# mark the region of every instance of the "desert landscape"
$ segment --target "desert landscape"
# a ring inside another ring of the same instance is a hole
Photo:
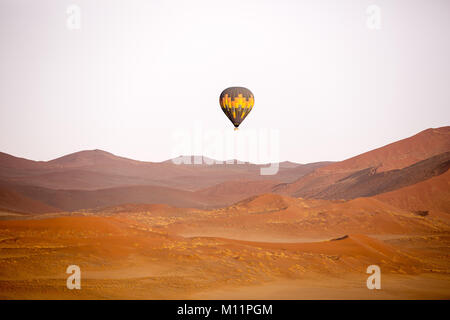
[[[261,165],[232,162],[213,164],[176,164],[169,160],[162,162],[143,162],[120,157],[101,150],[82,151],[46,162],[32,161],[0,152],[0,299],[450,299],[450,126],[425,130],[415,135],[343,161],[302,164],[282,161],[278,174],[270,176],[260,176]],[[81,290],[69,290],[66,286],[68,265],[78,265],[81,270]],[[377,264],[381,270],[381,290],[368,290],[366,268]]]

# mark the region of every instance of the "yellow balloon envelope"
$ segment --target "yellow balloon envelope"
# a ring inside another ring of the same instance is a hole
[[[242,122],[245,119],[252,109],[254,104],[254,97],[252,93],[249,89],[242,87],[231,87],[226,89],[221,93],[219,101],[222,109],[225,114],[233,124],[235,127],[236,131]]]

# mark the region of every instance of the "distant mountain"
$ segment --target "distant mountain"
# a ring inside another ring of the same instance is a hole
[[[260,176],[261,165],[246,163],[227,163],[217,164],[211,159],[205,158],[211,165],[203,163],[196,165],[192,156],[192,164],[175,164],[176,161],[168,160],[160,163],[139,161],[117,156],[101,150],[86,150],[67,155],[47,162],[38,162],[19,158],[5,154],[0,154],[0,179],[16,184],[38,186],[51,189],[80,190],[94,190],[107,188],[143,185],[159,186],[180,189],[189,191],[198,190],[231,180],[276,180],[282,182],[290,182],[319,167],[330,163],[297,164],[291,163],[285,167],[286,163],[282,164],[277,175],[273,176]]]
[[[126,165],[138,165],[143,164],[143,162],[117,156],[111,153],[96,149],[94,150],[87,150],[74,153],[67,155],[61,157],[47,162],[47,164],[53,167],[70,168],[81,168],[102,166],[103,167],[118,167]]]
[[[0,179],[13,179],[13,178],[30,176],[38,173],[42,173],[46,172],[48,166],[46,162],[34,161],[22,158],[17,157],[4,153],[0,152]]]

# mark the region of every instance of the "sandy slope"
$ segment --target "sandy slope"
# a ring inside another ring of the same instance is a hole
[[[449,298],[450,288],[442,285],[449,282],[450,262],[447,256],[450,242],[449,232],[433,222],[422,224],[408,216],[401,226],[412,224],[414,234],[419,226],[423,227],[421,236],[411,234],[406,240],[404,234],[384,240],[361,234],[350,234],[337,240],[325,239],[329,234],[314,233],[323,240],[312,239],[308,242],[280,242],[276,233],[265,232],[257,235],[259,240],[234,240],[216,236],[183,237],[175,232],[173,227],[184,224],[195,226],[210,220],[220,225],[217,215],[239,215],[242,208],[254,210],[253,215],[278,214],[274,211],[287,206],[296,209],[306,205],[313,209],[326,205],[323,201],[307,203],[302,200],[271,195],[264,195],[237,204],[232,212],[215,212],[155,205],[127,205],[84,214],[85,216],[63,216],[54,218],[0,221],[0,298],[62,298],[66,299],[93,298],[107,299],[176,298],[315,298]],[[366,268],[373,263],[382,268],[385,291],[374,294],[365,290]],[[73,264],[80,265],[82,272],[82,289],[78,291],[65,289],[66,267]],[[361,209],[370,204],[340,202],[332,205]],[[273,213],[261,213],[257,211],[269,204]],[[238,216],[234,221],[247,225],[247,218]],[[266,220],[267,230],[273,230],[272,222]],[[237,227],[228,225],[225,220],[224,227],[231,229]],[[380,202],[375,202],[382,209],[386,207]],[[296,214],[289,212],[290,219]]]
[[[11,212],[30,214],[35,213],[40,213],[57,212],[61,210],[36,200],[27,197],[22,194],[6,188],[0,187],[0,210]]]
[[[386,193],[381,194],[376,196],[377,199],[403,209],[413,211],[429,211],[429,213],[442,212],[450,215],[450,171],[443,174],[414,185],[410,186]]]
[[[427,129],[412,136],[362,154],[340,162],[335,163],[325,167],[319,168],[318,171],[323,172],[334,171],[332,172],[358,170],[370,167],[377,167],[379,172],[387,171],[397,169],[401,169],[423,160],[450,150],[450,126],[445,127]]]
[[[281,185],[273,190],[279,193],[304,197],[310,197],[331,199],[336,198],[351,198],[355,195],[343,193],[335,195],[332,187],[335,183],[339,188],[339,182],[355,175],[370,177],[375,174],[381,174],[386,172],[405,168],[419,162],[450,151],[450,127],[442,127],[435,129],[427,129],[413,136],[387,145],[346,160],[338,162],[319,168],[291,183]],[[361,196],[364,194],[357,194],[356,196]],[[356,183],[360,180],[356,179]],[[344,187],[349,187],[344,184]]]
[[[310,239],[322,239],[352,233],[377,234],[420,234],[437,233],[448,230],[450,226],[449,222],[434,216],[423,217],[408,211],[403,210],[373,198],[362,198],[346,201],[306,200],[271,194],[265,194],[238,203],[232,206],[211,211],[207,216],[198,216],[185,220],[179,220],[165,227],[170,234],[186,236],[205,236],[262,241],[269,238],[273,241],[304,241]]]

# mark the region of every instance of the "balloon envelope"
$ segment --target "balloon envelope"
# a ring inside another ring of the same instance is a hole
[[[242,87],[231,87],[226,89],[221,93],[219,101],[222,109],[225,114],[237,129],[253,108],[254,102],[254,97],[252,93],[249,89]]]

